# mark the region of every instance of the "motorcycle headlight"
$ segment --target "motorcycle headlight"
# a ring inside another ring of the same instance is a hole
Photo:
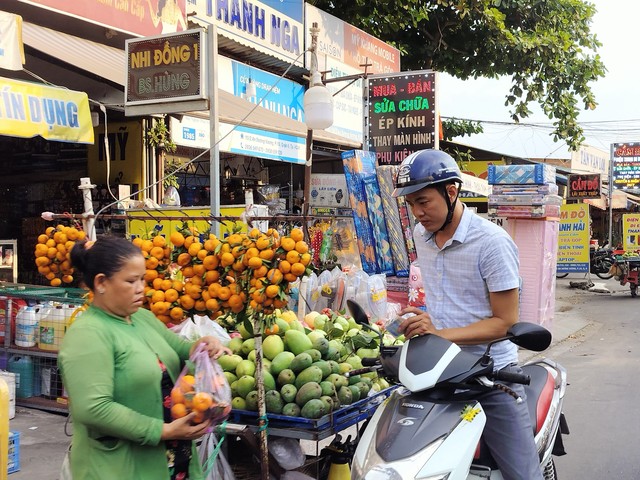
[[[418,473],[428,461],[444,440],[444,436],[432,443],[427,447],[413,456],[394,462],[386,463],[378,454],[375,448],[375,441],[371,441],[365,454],[363,464],[359,463],[357,454],[354,458],[352,464],[352,479],[357,480],[401,480],[409,478],[421,478],[421,480],[445,480],[449,477],[449,472],[429,477],[417,477]]]

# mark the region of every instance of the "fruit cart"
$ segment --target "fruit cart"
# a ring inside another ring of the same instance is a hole
[[[631,296],[636,298],[638,289],[640,265],[640,256],[629,257],[621,256],[617,256],[614,264],[612,268],[615,279],[619,281],[622,286],[629,284]]]
[[[268,413],[268,432],[270,436],[312,441],[316,443],[317,448],[320,441],[333,437],[350,427],[360,423],[370,418],[378,407],[398,386],[391,386],[363,399],[342,407],[317,419],[313,419]],[[255,440],[255,435],[258,431],[258,412],[233,409],[228,419],[227,433],[240,437],[256,456],[259,455],[259,448]],[[320,452],[316,448],[315,457],[310,458],[302,468],[307,474],[314,475],[319,470]],[[270,461],[269,465],[272,474],[278,474],[278,467],[275,461]]]

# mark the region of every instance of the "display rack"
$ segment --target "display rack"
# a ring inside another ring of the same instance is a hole
[[[66,412],[68,408],[67,401],[57,363],[58,349],[69,320],[69,312],[83,305],[85,301],[85,290],[59,287],[44,287],[14,283],[0,282],[0,301],[4,311],[0,316],[0,322],[4,328],[4,341],[0,347],[0,368],[16,373],[16,405],[58,412]],[[41,316],[33,326],[38,332],[38,339],[34,346],[23,346],[16,343],[16,334],[20,323],[17,317],[19,308],[26,305],[31,306],[42,305]]]

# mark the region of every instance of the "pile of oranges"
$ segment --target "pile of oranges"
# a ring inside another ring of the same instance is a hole
[[[204,391],[196,392],[195,387],[195,376],[187,374],[180,377],[178,381],[171,391],[170,397],[171,401],[171,415],[174,420],[185,416],[192,412],[195,412],[192,422],[196,424],[209,420],[217,421],[227,417],[231,410],[231,405],[224,402],[218,402],[211,393]]]
[[[311,258],[302,230],[294,227],[287,236],[282,236],[273,228],[262,234],[257,228],[246,232],[235,232],[220,240],[213,234],[200,235],[185,224],[171,233],[168,240],[159,235],[146,240],[137,238],[132,241],[140,247],[145,257],[147,269],[145,274],[147,307],[164,323],[180,324],[187,317],[195,315],[206,315],[214,319],[219,318],[226,327],[233,327],[239,315],[256,313],[271,314],[277,308],[284,308],[287,304],[290,284],[307,273]]]
[[[49,281],[51,286],[57,287],[63,284],[70,284],[74,281],[73,272],[70,262],[70,252],[76,242],[85,239],[85,232],[77,228],[60,224],[55,227],[51,226],[46,228],[45,233],[39,235],[37,241],[35,248],[35,263],[39,272]]]

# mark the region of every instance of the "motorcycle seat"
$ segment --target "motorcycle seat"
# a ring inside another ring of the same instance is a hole
[[[550,407],[553,396],[555,382],[550,372],[542,366],[536,364],[523,366],[523,373],[529,375],[531,379],[530,384],[525,389],[527,400],[527,404],[535,436],[541,429]],[[483,438],[481,438],[475,453],[473,463],[477,465],[483,465],[493,469],[498,468]]]

